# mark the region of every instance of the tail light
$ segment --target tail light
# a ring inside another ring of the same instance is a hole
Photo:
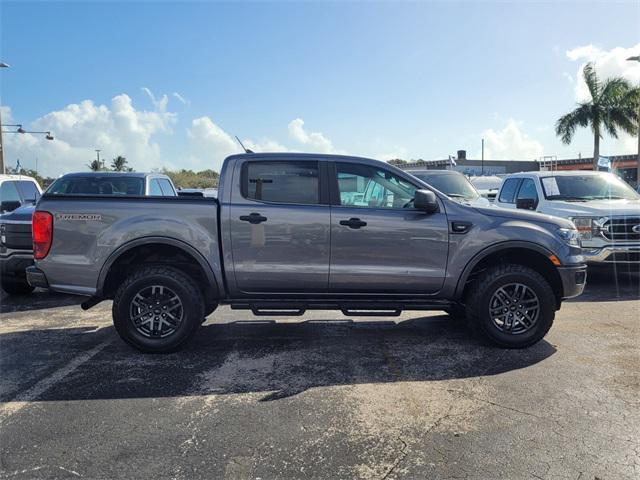
[[[34,211],[32,218],[32,228],[33,250],[35,259],[42,259],[46,257],[49,252],[52,243],[53,229],[53,217],[51,213],[44,211]]]

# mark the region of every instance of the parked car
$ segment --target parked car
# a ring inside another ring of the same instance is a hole
[[[585,171],[564,171],[546,172],[542,171],[514,174],[506,177],[499,192],[496,204],[505,208],[534,210],[543,213],[569,219],[575,224],[580,234],[584,257],[587,263],[594,265],[631,264],[640,265],[640,196],[625,182],[613,174],[605,172]]]
[[[425,182],[446,195],[453,200],[466,203],[477,206],[491,206],[489,200],[481,196],[474,186],[470,183],[466,176],[459,172],[452,170],[408,170],[413,176]]]
[[[8,175],[0,174],[0,214],[10,212],[23,205],[31,204],[35,204],[41,195],[41,189],[39,184],[34,178],[22,175]]]
[[[194,335],[202,321],[221,304],[252,311],[256,315],[301,315],[308,309],[337,309],[348,315],[399,315],[402,310],[446,310],[453,316],[463,316],[492,342],[507,348],[523,348],[538,342],[547,333],[563,300],[581,294],[587,277],[575,226],[568,220],[529,212],[469,206],[455,201],[394,166],[374,160],[344,156],[264,153],[236,155],[226,158],[221,171],[218,199],[202,197],[140,198],[78,197],[50,190],[43,195],[33,216],[34,264],[26,269],[30,285],[89,297],[82,305],[85,310],[105,299],[113,299],[112,313],[116,329],[125,342],[145,352],[167,352],[179,348]]]
[[[487,198],[490,202],[494,201],[503,179],[498,176],[493,175],[489,176],[481,176],[471,177],[470,181],[483,197]]]
[[[175,196],[175,189],[172,182],[166,175],[151,173],[144,173],[85,172],[66,174],[59,178],[46,190],[55,194],[118,196],[145,195]],[[0,216],[0,284],[5,292],[12,294],[27,294],[33,292],[33,287],[27,283],[25,268],[33,264],[31,220],[35,208],[32,204],[17,209],[12,212]]]

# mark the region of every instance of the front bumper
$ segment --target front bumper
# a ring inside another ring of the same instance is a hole
[[[27,281],[31,286],[36,287],[45,288],[49,288],[49,286],[45,273],[37,268],[34,264],[26,269],[26,277]]]
[[[640,264],[640,244],[636,244],[632,245],[613,245],[600,248],[595,248],[583,247],[582,253],[585,260],[588,264]]]
[[[574,266],[565,266],[557,267],[557,269],[561,278],[563,289],[563,294],[562,298],[565,299],[578,296],[583,293],[586,284],[587,270],[587,265],[576,265]]]

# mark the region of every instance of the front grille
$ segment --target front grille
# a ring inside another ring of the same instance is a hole
[[[603,236],[607,239],[613,241],[635,241],[640,240],[640,217],[628,217],[624,218],[611,218],[604,223],[601,231]]]

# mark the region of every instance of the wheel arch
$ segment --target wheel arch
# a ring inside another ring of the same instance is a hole
[[[476,254],[466,265],[458,281],[455,292],[455,300],[464,302],[466,292],[476,276],[490,266],[505,263],[512,263],[526,266],[540,273],[550,284],[555,294],[556,308],[560,307],[563,294],[563,287],[561,277],[555,266],[549,258],[554,253],[545,247],[536,243],[524,241],[506,241],[489,247]]]
[[[163,263],[151,260],[154,252],[165,254],[168,260],[178,258],[184,262],[174,265],[166,263],[182,270],[187,274],[197,276],[196,280],[200,287],[207,303],[217,302],[221,295],[220,286],[210,265],[203,255],[186,243],[180,240],[168,237],[143,237],[126,243],[117,248],[107,259],[100,270],[97,284],[96,295],[105,298],[110,298],[114,292],[114,283],[118,281],[121,273],[119,267],[149,263]]]

